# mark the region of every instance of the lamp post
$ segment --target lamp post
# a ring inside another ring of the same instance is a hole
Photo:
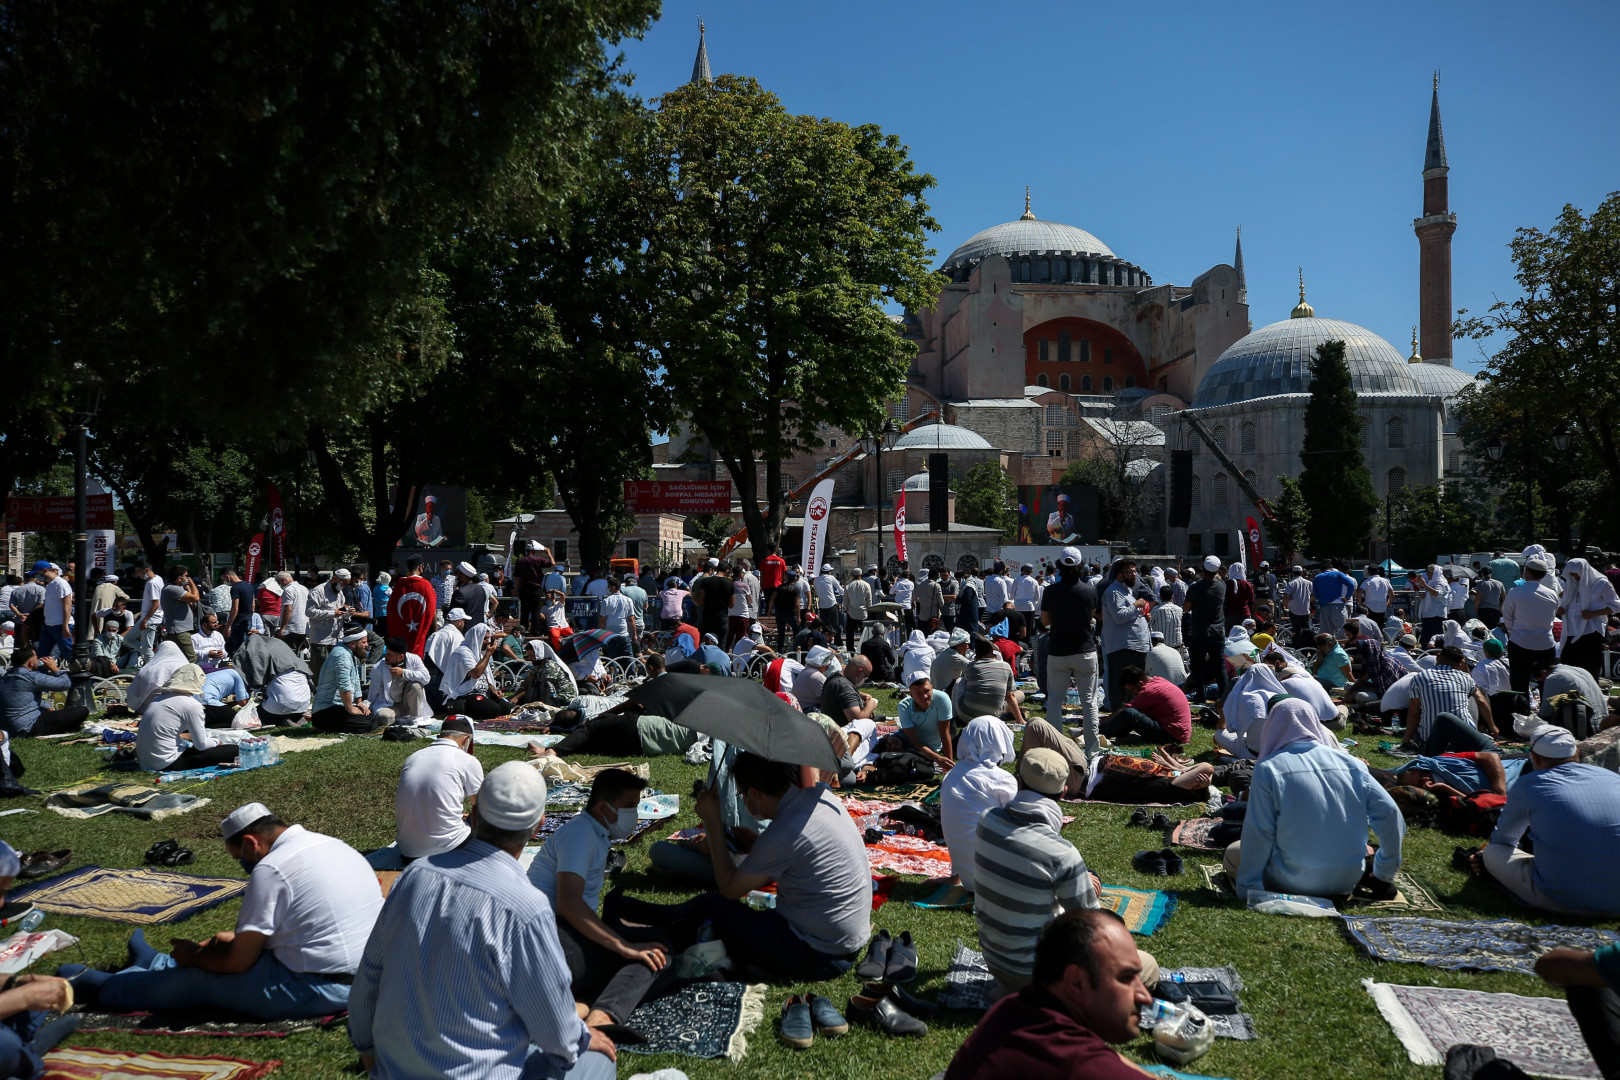
[[[874,454],[878,492],[877,504],[878,508],[877,529],[878,556],[877,561],[879,580],[881,581],[886,569],[884,554],[883,529],[883,521],[886,499],[886,483],[882,466],[883,451],[892,449],[900,434],[898,427],[891,418],[886,418],[879,430],[866,438],[867,444]]]
[[[75,683],[74,700],[86,705],[91,705],[87,688],[90,676],[92,599],[89,577],[89,553],[87,515],[88,428],[98,411],[101,389],[100,380],[92,377],[84,385],[85,400],[83,410],[75,414],[74,531],[75,567],[75,623],[71,670]]]
[[[1566,554],[1570,552],[1573,546],[1568,512],[1562,485],[1559,485],[1556,492],[1556,501],[1558,513],[1559,546]],[[1556,452],[1561,454],[1567,451],[1571,443],[1571,433],[1565,424],[1561,422],[1551,431],[1551,440]]]

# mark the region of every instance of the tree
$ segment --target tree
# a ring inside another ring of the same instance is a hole
[[[512,207],[551,208],[580,181],[599,112],[621,96],[623,79],[606,46],[643,30],[658,10],[658,0],[520,0],[504,4],[421,0],[406,5],[92,0],[67,6],[3,0],[6,49],[0,84],[7,115],[0,132],[0,291],[7,303],[0,357],[14,409],[49,401],[57,389],[96,375],[108,386],[149,382],[181,390],[227,363],[232,397],[276,407],[199,410],[200,420],[242,436],[339,422],[389,400],[447,360],[448,338],[428,257],[445,241],[502,222]]]
[[[1163,486],[1154,479],[1155,453],[1164,449],[1164,435],[1155,425],[1141,420],[1139,408],[1114,396],[1107,417],[1089,420],[1090,427],[1096,434],[1091,437],[1088,456],[1070,465],[1059,481],[1063,484],[1098,487],[1101,536],[1130,541],[1132,532],[1158,519]]]
[[[1343,341],[1322,342],[1311,364],[1312,380],[1306,411],[1299,483],[1309,510],[1307,533],[1309,549],[1318,555],[1354,555],[1364,550],[1371,533],[1371,520],[1378,503],[1361,451],[1361,425]]]
[[[1290,564],[1298,554],[1305,551],[1309,529],[1310,508],[1298,479],[1284,475],[1278,475],[1279,495],[1272,505],[1274,517],[1264,522],[1268,539],[1278,550],[1280,562]]]
[[[693,536],[704,545],[711,557],[718,557],[726,540],[735,530],[735,519],[730,516],[705,515],[692,516],[687,522]]]
[[[1481,508],[1461,483],[1401,489],[1391,495],[1390,514],[1393,526],[1393,558],[1406,566],[1422,566],[1434,561],[1436,554],[1484,550],[1485,543],[1485,517]]]
[[[1003,542],[1011,543],[1015,540],[1017,527],[1017,487],[997,462],[986,460],[970,468],[959,483],[956,494],[955,519],[962,524],[1001,529]]]
[[[1128,493],[1120,471],[1112,460],[1098,455],[1074,461],[1060,477],[1060,484],[1066,486],[1093,486],[1097,488],[1099,500],[1099,539],[1123,540],[1126,534]]]
[[[833,428],[856,434],[874,430],[883,419],[882,402],[898,393],[916,348],[895,330],[885,304],[915,309],[931,302],[942,280],[930,268],[926,233],[937,228],[922,197],[933,178],[915,172],[905,146],[879,129],[790,114],[753,80],[727,75],[674,90],[659,103],[657,134],[637,171],[657,229],[651,247],[659,271],[658,294],[667,298],[658,313],[655,335],[680,414],[725,464],[739,493],[742,517],[756,552],[778,545],[788,509],[782,483],[782,460],[821,447],[820,431]]]

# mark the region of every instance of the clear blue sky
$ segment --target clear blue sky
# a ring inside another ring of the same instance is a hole
[[[1455,213],[1453,306],[1478,311],[1517,292],[1507,245],[1519,225],[1548,226],[1565,202],[1589,212],[1620,183],[1620,63],[1620,2],[1541,5],[1405,3],[1314,4],[802,3],[665,0],[664,15],[643,40],[625,46],[637,93],[650,99],[690,78],[699,14],[706,20],[712,70],[754,76],[792,111],[881,126],[907,143],[918,166],[938,181],[928,199],[942,230],[931,239],[940,258],[979,229],[1018,217],[1027,183],[1039,218],[1083,226],[1162,283],[1186,284],[1209,266],[1232,258],[1235,225],[1242,224],[1252,321],[1258,326],[1286,317],[1296,298],[1296,266],[1304,266],[1308,297],[1319,314],[1366,325],[1405,353],[1418,312],[1418,247],[1410,223],[1421,211],[1421,173],[1433,70],[1438,69]],[[1478,345],[1458,342],[1458,364],[1476,367]]]

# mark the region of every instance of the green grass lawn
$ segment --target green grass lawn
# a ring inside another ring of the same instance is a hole
[[[1247,985],[1241,996],[1261,1032],[1257,1042],[1219,1041],[1191,1070],[1231,1078],[1438,1076],[1437,1070],[1414,1067],[1360,985],[1362,978],[1544,996],[1555,992],[1535,978],[1511,974],[1448,972],[1420,965],[1393,965],[1362,958],[1331,919],[1314,920],[1258,915],[1199,887],[1198,863],[1218,861],[1214,854],[1186,852],[1187,872],[1179,878],[1144,878],[1130,866],[1135,850],[1164,843],[1146,830],[1124,828],[1127,808],[1070,807],[1077,819],[1064,830],[1104,882],[1141,888],[1179,887],[1179,908],[1164,927],[1140,943],[1166,967],[1234,964]],[[116,815],[76,822],[47,811],[4,818],[0,835],[20,850],[73,848],[73,866],[139,867],[144,849],[157,840],[176,836],[196,851],[198,874],[241,876],[219,839],[218,821],[238,805],[259,799],[285,818],[367,850],[390,843],[394,829],[392,801],[400,765],[416,745],[352,737],[342,745],[287,757],[282,765],[186,788],[214,802],[187,815],[152,824]],[[791,1051],[775,1039],[774,1020],[783,999],[803,986],[772,986],[765,1014],[742,1063],[621,1054],[620,1076],[675,1066],[695,1078],[813,1077],[921,1080],[942,1069],[978,1019],[975,1014],[947,1013],[922,1039],[895,1041],[858,1028],[842,1039],[820,1038],[809,1051]],[[341,1030],[272,1039],[167,1038],[89,1033],[70,1038],[69,1045],[213,1054],[284,1062],[284,1075],[310,1078],[358,1075],[357,1059]],[[917,910],[910,902],[926,894],[922,879],[908,877],[874,919],[875,926],[911,931],[919,947],[920,975],[912,990],[930,998],[943,987],[945,968],[957,941],[977,943],[971,912]],[[1408,835],[1404,866],[1446,906],[1443,918],[1525,917],[1503,898],[1450,866],[1451,850],[1460,840],[1442,832],[1419,829]],[[59,961],[111,966],[122,963],[129,926],[91,919],[50,916],[46,923],[81,937],[80,947],[46,959],[34,969],[50,972]],[[89,747],[22,743],[29,786],[49,789],[95,776],[103,758]],[[656,831],[629,848],[629,865],[618,881],[632,895],[675,899],[685,894],[650,870],[645,851]],[[682,812],[669,828],[697,824],[686,795],[704,769],[665,757],[651,762],[654,787],[682,795]],[[155,945],[174,935],[197,939],[233,926],[240,901],[232,901],[187,921],[147,931]],[[852,976],[812,987],[841,1006],[859,984]],[[486,769],[523,754],[499,747],[478,750]],[[1148,1037],[1123,1049],[1142,1063],[1155,1061]],[[1210,751],[1210,733],[1196,728],[1194,753]],[[5,808],[40,807],[40,799],[18,799]],[[1198,816],[1196,807],[1171,814],[1173,818]],[[1362,737],[1360,752],[1377,740]]]

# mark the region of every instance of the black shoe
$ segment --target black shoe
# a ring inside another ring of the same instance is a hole
[[[1162,851],[1154,850],[1150,851],[1140,851],[1133,857],[1133,866],[1138,872],[1148,876],[1165,876],[1167,872],[1166,862]]]
[[[148,848],[143,857],[145,862],[155,865],[161,865],[166,857],[171,853],[179,849],[180,845],[177,839],[169,839],[154,843]]]
[[[869,983],[862,988],[862,994],[867,997],[877,998],[886,996],[903,1011],[913,1016],[934,1016],[942,1010],[940,1006],[912,994],[899,984]]]
[[[886,996],[879,998],[852,995],[845,1012],[850,1021],[877,1028],[890,1035],[913,1036],[924,1036],[927,1032],[926,1024],[900,1009]]]
[[[880,981],[884,978],[892,947],[892,941],[888,930],[879,930],[872,940],[866,957],[856,969],[856,974],[865,981]]]
[[[1455,869],[1472,872],[1472,857],[1478,849],[1469,849],[1461,847],[1456,847],[1453,852],[1452,865]]]
[[[1148,827],[1151,820],[1151,814],[1144,808],[1138,808],[1132,812],[1127,823],[1127,827]]]
[[[1165,874],[1170,875],[1180,875],[1184,869],[1183,859],[1171,849],[1166,848],[1159,853],[1165,862]]]
[[[908,983],[914,981],[917,975],[917,953],[909,931],[903,931],[899,937],[893,940],[891,949],[882,978],[889,983]]]
[[[1376,902],[1392,900],[1396,898],[1398,891],[1394,883],[1382,880],[1374,876],[1369,872],[1358,885],[1355,894],[1358,898],[1363,898]]]
[[[40,851],[32,852],[22,857],[19,878],[38,878],[57,872],[66,866],[72,855],[71,849],[61,849],[54,851]]]
[[[1167,830],[1173,828],[1176,823],[1162,812],[1155,812],[1151,818],[1148,827],[1155,830]]]

